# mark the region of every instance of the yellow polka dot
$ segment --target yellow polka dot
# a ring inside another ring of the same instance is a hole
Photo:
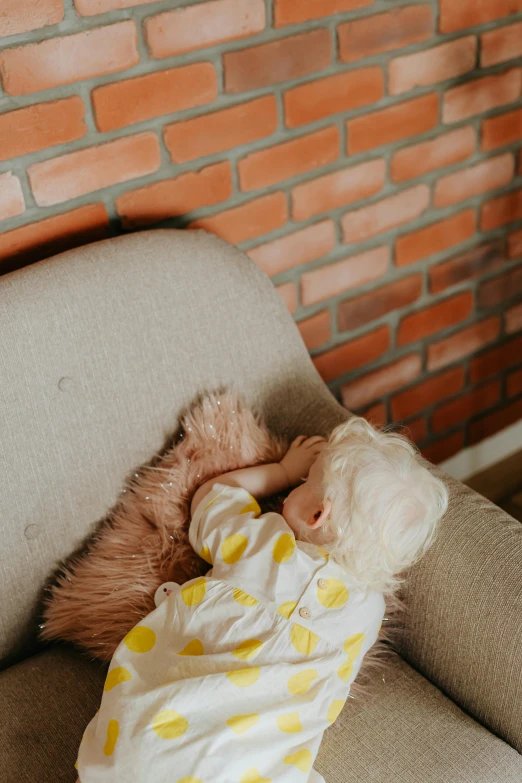
[[[309,689],[313,681],[319,677],[319,673],[314,669],[306,669],[292,676],[288,681],[287,685],[288,689],[292,694],[296,695],[304,693]]]
[[[260,667],[251,667],[228,672],[225,674],[233,684],[238,687],[247,687],[255,683],[259,679],[260,673]]]
[[[187,606],[194,606],[200,603],[204,598],[206,591],[206,579],[202,577],[181,589],[181,595],[182,599]]]
[[[311,769],[313,758],[311,751],[304,749],[284,758],[284,763],[295,766],[304,773],[307,773]]]
[[[338,717],[345,703],[345,700],[334,700],[331,704],[328,710],[327,717],[330,724],[334,723]]]
[[[200,557],[204,560],[209,564],[213,565],[213,563],[211,553],[209,547],[206,545],[201,549],[200,553]]]
[[[132,675],[126,668],[122,667],[116,667],[109,672],[105,681],[104,687],[104,691],[109,691],[119,684],[124,682],[130,680]]]
[[[106,756],[110,756],[114,751],[118,737],[119,733],[119,724],[117,720],[111,719],[108,724],[107,731],[106,740],[103,751]]]
[[[255,639],[249,639],[251,640],[246,640],[241,643],[236,650],[232,651],[232,654],[236,657],[242,660],[248,660],[254,657],[260,650],[264,643]]]
[[[178,652],[177,655],[190,656],[198,656],[204,654],[204,650],[201,640],[195,639],[189,642],[182,651]]]
[[[238,588],[236,588],[233,593],[233,597],[236,602],[243,606],[254,607],[260,602],[252,596],[246,593]]]
[[[262,777],[257,768],[250,768],[241,776],[240,783],[272,783],[271,779]]]
[[[297,733],[302,731],[302,726],[300,720],[299,714],[296,710],[296,712],[289,713],[278,717],[276,720],[278,728],[282,731],[289,733]]]
[[[174,710],[166,709],[157,714],[153,720],[152,727],[154,731],[160,738],[168,740],[175,739],[185,733],[188,728],[188,722],[184,717]]]
[[[224,540],[221,546],[221,551],[224,562],[228,564],[235,564],[240,559],[248,544],[248,541],[247,537],[241,534],[233,534]]]
[[[353,663],[348,655],[345,662],[337,669],[337,673],[343,682],[347,682],[349,679],[353,671]]]
[[[156,642],[156,635],[153,630],[145,626],[137,626],[130,631],[124,638],[124,642],[128,649],[136,653],[144,653],[150,651],[154,646]]]
[[[176,783],[203,783],[200,779],[193,776],[189,776],[178,780]]]
[[[227,720],[226,722],[237,735],[242,734],[259,722],[260,718],[258,713],[250,714],[238,715]]]
[[[319,639],[317,635],[302,626],[294,623],[290,633],[290,637],[292,644],[297,651],[304,655],[310,655],[313,651]]]
[[[324,559],[328,561],[329,557],[329,553],[322,547],[318,546],[316,548],[319,553],[320,554],[321,554]]]
[[[253,512],[257,517],[261,513],[261,509],[258,503],[251,495],[251,501],[247,505],[243,507],[239,513],[241,514],[249,512]]]
[[[280,564],[288,561],[292,556],[296,547],[296,542],[294,536],[288,533],[283,533],[278,538],[274,544],[273,549],[273,557],[276,562]]]
[[[346,586],[341,580],[334,578],[329,578],[325,580],[327,583],[327,587],[323,589],[318,587],[317,594],[318,599],[325,608],[332,609],[336,609],[342,607],[347,601],[349,597],[349,592]]]
[[[74,764],[74,768],[77,769],[78,769],[78,759],[77,759]]]
[[[344,643],[344,650],[349,656],[352,661],[355,661],[361,652],[363,642],[365,638],[365,634],[361,633],[357,633],[350,636]]]
[[[288,601],[280,605],[277,611],[279,614],[286,618],[289,618],[291,614],[292,614],[296,607],[298,602]]]

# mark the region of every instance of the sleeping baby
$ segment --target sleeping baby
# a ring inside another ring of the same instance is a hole
[[[399,434],[379,431],[356,415],[334,429],[329,438],[298,436],[280,462],[260,465],[219,475],[200,486],[192,499],[189,541],[197,553],[213,567],[207,574],[180,585],[172,582],[158,586],[155,598],[156,608],[127,634],[114,654],[106,680],[100,708],[86,729],[79,748],[77,764],[80,783],[325,783],[313,766],[325,730],[339,717],[366,652],[376,643],[385,610],[385,594],[394,591],[402,580],[396,576],[422,557],[432,543],[448,501],[445,485],[426,468],[415,447]],[[281,512],[261,514],[258,500],[291,488]]]

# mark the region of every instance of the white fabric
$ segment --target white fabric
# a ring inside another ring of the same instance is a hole
[[[324,780],[312,767],[325,729],[334,721],[348,697],[350,684],[358,673],[364,655],[376,640],[386,605],[380,593],[352,591],[346,573],[315,546],[297,540],[282,516],[276,513],[261,514],[257,502],[246,490],[216,482],[196,508],[189,530],[190,545],[214,566],[206,575],[176,587],[170,595],[126,636],[113,656],[100,708],[84,733],[77,762],[81,783],[270,783],[319,783]]]

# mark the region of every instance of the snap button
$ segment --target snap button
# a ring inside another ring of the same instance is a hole
[[[300,616],[306,619],[307,619],[310,617],[310,613],[308,609],[304,607],[299,610],[299,612]]]
[[[323,589],[327,589],[327,582],[324,578],[320,578],[317,583],[319,588],[325,590]]]

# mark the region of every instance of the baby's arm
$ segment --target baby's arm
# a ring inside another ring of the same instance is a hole
[[[276,462],[251,467],[228,472],[217,476],[207,481],[197,489],[191,503],[191,517],[201,500],[209,491],[215,482],[243,488],[255,498],[260,499],[288,489],[291,485],[290,479],[284,466]]]
[[[280,462],[258,465],[225,473],[208,480],[196,491],[191,504],[191,517],[200,501],[216,482],[232,486],[241,487],[251,494],[254,498],[259,499],[281,492],[291,487],[297,486],[301,480],[305,480],[311,466],[325,444],[325,439],[321,436],[308,437],[300,434],[293,442],[285,455]]]

